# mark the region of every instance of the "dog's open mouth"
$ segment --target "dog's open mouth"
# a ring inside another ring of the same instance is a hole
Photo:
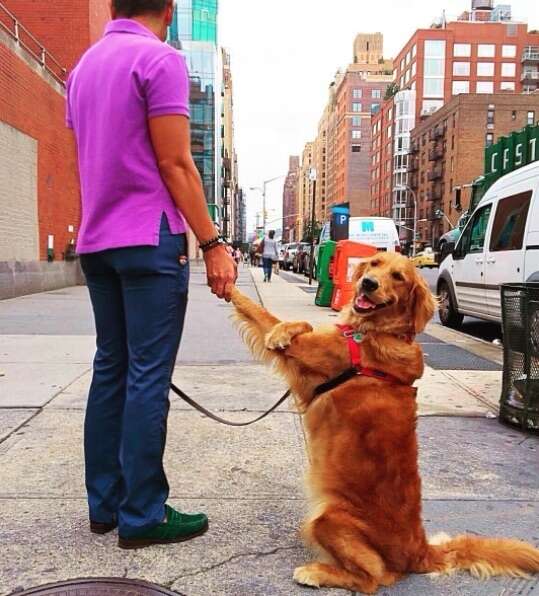
[[[355,311],[359,314],[365,314],[363,313],[379,310],[388,306],[391,303],[381,303],[377,304],[366,295],[367,294],[362,293],[355,299],[353,307]]]

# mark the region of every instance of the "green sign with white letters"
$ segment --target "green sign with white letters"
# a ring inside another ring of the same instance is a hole
[[[539,160],[539,125],[529,125],[522,130],[511,133],[509,136],[500,138],[496,144],[486,148],[485,153],[485,177],[489,180],[493,182],[500,177],[535,161]]]

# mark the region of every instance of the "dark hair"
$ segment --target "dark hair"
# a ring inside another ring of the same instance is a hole
[[[275,232],[274,230],[270,230],[268,234],[269,238],[272,239],[274,238]]]
[[[113,5],[118,14],[129,18],[146,13],[162,13],[171,0],[113,0]]]

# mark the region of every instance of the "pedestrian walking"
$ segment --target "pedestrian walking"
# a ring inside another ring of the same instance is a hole
[[[189,80],[184,58],[164,41],[173,16],[173,0],[111,0],[111,20],[102,39],[86,52],[68,79],[67,91],[67,125],[75,131],[82,195],[82,217],[77,246],[93,306],[97,335],[97,347],[84,427],[85,471],[91,531],[103,534],[119,526],[119,546],[127,548],[182,541],[205,532],[209,524],[206,515],[180,513],[167,504],[169,487],[163,466],[169,399],[169,386],[182,333],[188,293],[189,268],[186,237],[186,221],[200,243],[206,267],[208,284],[215,295],[227,299],[237,274],[236,267],[209,217],[201,180],[191,155],[189,117]]]
[[[238,267],[240,263],[241,263],[243,259],[243,255],[240,249],[238,248],[236,248],[234,252],[234,259]]]
[[[278,261],[279,257],[278,248],[278,242],[274,239],[275,231],[271,230],[263,241],[262,254],[264,273],[264,282],[271,282],[273,268],[273,264]]]

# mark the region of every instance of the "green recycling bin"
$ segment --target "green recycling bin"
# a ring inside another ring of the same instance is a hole
[[[335,255],[337,243],[333,241],[326,241],[320,245],[317,266],[317,276],[319,284],[315,300],[315,304],[318,306],[327,307],[331,305],[332,296],[334,287],[333,280],[331,279],[329,270],[332,257]]]

